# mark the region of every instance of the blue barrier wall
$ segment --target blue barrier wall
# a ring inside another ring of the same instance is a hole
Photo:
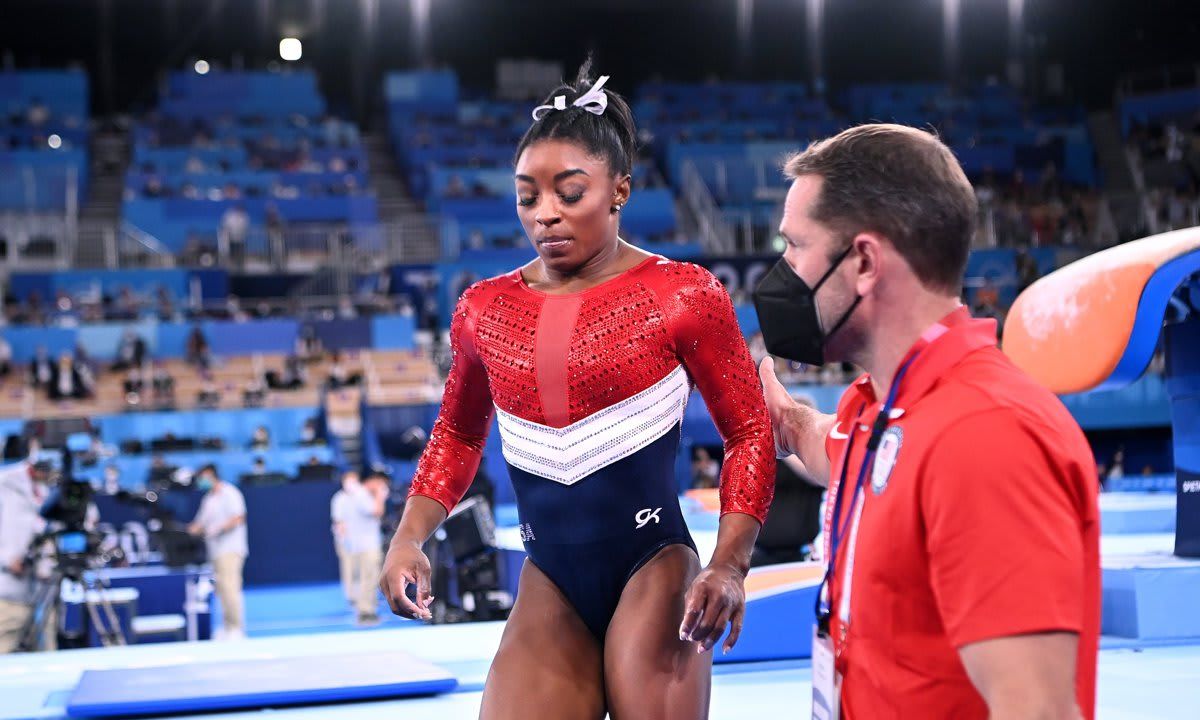
[[[115,444],[128,439],[152,439],[170,431],[180,437],[221,437],[229,448],[246,448],[254,431],[260,425],[267,426],[274,446],[283,447],[298,444],[304,421],[317,415],[318,409],[301,407],[198,411],[146,412],[99,416],[93,420],[105,442]]]
[[[204,323],[203,327],[212,351],[214,355],[242,355],[256,353],[287,353],[293,351],[300,324],[294,320],[257,320],[237,323],[210,321]]]
[[[372,320],[368,318],[354,318],[325,321],[315,321],[308,323],[313,329],[325,349],[332,351],[339,351],[358,348],[372,347]]]
[[[414,347],[415,318],[411,316],[380,316],[371,319],[370,335],[371,337],[370,346],[379,349],[410,349]]]
[[[81,343],[93,358],[106,361],[113,358],[120,339],[126,329],[131,328],[142,337],[152,355],[158,358],[181,358],[185,356],[187,340],[195,326],[199,326],[207,338],[211,352],[217,356],[232,356],[258,353],[287,354],[293,353],[300,323],[291,319],[261,320],[241,322],[208,320],[192,323],[162,323],[152,319],[135,322],[93,324],[70,328],[16,326],[0,328],[0,334],[12,345],[14,362],[23,363],[32,359],[38,345],[45,345],[51,354],[73,350],[77,342]],[[336,350],[358,349],[411,349],[414,345],[415,320],[412,316],[386,315],[371,317],[312,322],[327,349]]]
[[[159,354],[158,330],[160,326],[152,321],[144,321],[137,323],[114,323],[80,326],[76,333],[76,341],[85,348],[91,358],[98,360],[109,361],[115,358],[119,344],[126,330],[131,329],[145,340],[148,350],[152,355]]]
[[[189,295],[193,281],[199,281],[202,297],[206,299],[224,299],[228,294],[228,273],[222,270],[146,269],[142,270],[103,270],[13,273],[10,277],[9,291],[19,300],[26,301],[34,291],[45,301],[52,299],[59,291],[75,296],[116,296],[126,288],[137,297],[155,299],[160,288],[164,289],[176,304]]]
[[[19,363],[25,363],[31,360],[39,346],[45,346],[51,356],[64,352],[73,351],[76,339],[75,329],[9,326],[0,328],[0,332],[12,348],[13,361]]]

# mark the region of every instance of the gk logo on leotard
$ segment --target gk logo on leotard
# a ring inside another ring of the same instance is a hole
[[[661,507],[653,509],[648,508],[638,511],[635,516],[635,520],[638,526],[634,529],[639,529],[645,526],[652,520],[657,524],[660,522],[659,512],[663,509]]]

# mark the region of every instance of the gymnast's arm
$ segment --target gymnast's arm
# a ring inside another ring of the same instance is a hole
[[[452,363],[438,417],[431,432],[430,439],[420,458],[400,524],[390,544],[380,585],[394,612],[409,617],[429,617],[427,606],[430,601],[430,563],[421,548],[467,491],[478,469],[491,420],[493,407],[486,371],[476,352],[473,340],[474,323],[470,303],[472,294],[469,290],[460,301],[451,326]],[[404,586],[417,583],[420,606],[415,605],[404,595]]]
[[[733,628],[725,644],[726,651],[737,641],[744,613],[744,578],[749,569],[753,546],[773,496],[775,477],[775,448],[770,423],[750,353],[741,334],[729,297],[721,283],[705,271],[700,282],[676,289],[675,347],[706,403],[725,445],[720,487],[721,517],[716,548],[707,569],[698,577],[689,594],[680,635],[699,642],[706,651],[719,640],[729,622]]]

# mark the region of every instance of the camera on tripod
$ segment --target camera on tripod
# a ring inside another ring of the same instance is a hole
[[[451,599],[450,584],[453,579],[459,602],[458,606],[443,605],[441,613],[435,612],[435,622],[483,621],[505,619],[511,609],[512,597],[502,589],[501,564],[495,534],[495,525],[490,503],[484,495],[475,495],[465,499],[452,511],[435,536],[430,555],[431,562],[443,571],[434,574],[434,597]]]
[[[46,484],[54,488],[38,512],[47,522],[47,529],[34,538],[27,551],[26,564],[33,568],[47,543],[53,543],[55,570],[65,578],[78,581],[86,570],[111,564],[119,550],[102,550],[102,536],[88,527],[88,516],[94,493],[93,488],[89,482],[75,478],[70,473],[70,455],[65,455],[60,465],[46,458],[33,464],[33,474],[42,476]]]
[[[146,518],[146,527],[162,555],[163,563],[169,567],[179,567],[202,564],[206,558],[206,551],[203,539],[190,534],[185,523],[179,520],[177,503],[171,501],[179,500],[181,496],[171,494],[177,491],[190,491],[194,489],[190,482],[185,482],[180,473],[173,470],[150,476],[149,489],[143,492],[119,491],[115,496],[118,502],[134,507]]]
[[[104,544],[102,535],[89,527],[94,490],[89,482],[72,477],[70,454],[61,456],[61,460],[41,459],[31,466],[33,477],[53,489],[38,512],[47,523],[47,528],[31,540],[23,564],[34,571],[36,580],[33,602],[34,611],[21,634],[20,649],[35,650],[51,628],[64,637],[74,637],[59,625],[65,616],[61,593],[66,580],[84,589],[84,606],[90,623],[105,646],[125,643],[116,613],[104,592],[104,583],[95,571],[123,560],[119,546]],[[36,572],[46,558],[51,560],[49,572]],[[47,545],[53,546],[52,560],[45,552]]]

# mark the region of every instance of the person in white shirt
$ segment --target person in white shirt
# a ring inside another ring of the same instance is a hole
[[[8,341],[2,336],[0,336],[0,382],[12,372],[12,348]]]
[[[337,521],[341,522],[344,529],[342,540],[343,552],[349,556],[349,569],[352,576],[353,595],[359,625],[372,625],[380,623],[377,609],[378,597],[378,583],[382,565],[382,538],[381,523],[387,491],[386,485],[373,476],[363,483],[344,482],[344,498],[339,504]]]
[[[245,636],[244,625],[243,569],[248,550],[245,500],[237,487],[220,479],[214,467],[208,464],[197,473],[197,487],[206,491],[197,514],[189,528],[190,533],[205,537],[209,561],[213,566],[214,586],[223,612],[223,629],[216,634],[216,639],[239,639]]]
[[[31,541],[44,529],[46,523],[39,514],[39,509],[47,496],[44,473],[40,473],[31,462],[24,461],[0,468],[0,654],[12,653],[18,649],[23,631],[33,616],[35,588],[30,568],[26,566],[24,560]],[[47,639],[53,641],[51,632]]]
[[[348,471],[342,475],[342,488],[334,494],[331,500],[331,530],[333,535],[335,551],[339,562],[339,577],[345,598],[351,606],[355,606],[355,590],[356,586],[351,566],[351,557],[345,548],[346,525],[345,519],[351,494],[361,489],[358,472]]]
[[[231,259],[235,267],[244,267],[245,260],[246,240],[250,224],[250,217],[242,205],[238,203],[228,208],[221,217],[219,228],[219,240],[222,250],[222,254]]]

